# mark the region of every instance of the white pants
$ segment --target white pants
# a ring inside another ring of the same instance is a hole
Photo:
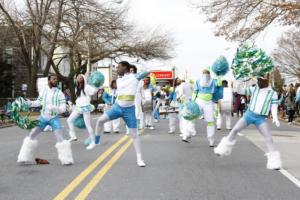
[[[104,124],[104,132],[111,132],[111,131],[115,132],[119,132],[120,130],[120,120],[121,122],[120,118],[118,119],[114,119],[116,120],[109,121],[105,123]]]
[[[232,116],[231,115],[231,111],[222,111],[218,114],[217,121],[217,128],[220,129],[221,129],[223,120],[224,116],[225,117],[226,125],[226,129],[231,129],[231,120]]]
[[[169,131],[171,132],[175,132],[176,130],[176,125],[178,122],[179,119],[179,127],[181,134],[186,135],[187,137],[191,136],[195,136],[196,134],[195,123],[194,121],[190,121],[186,120],[182,117],[179,117],[178,114],[174,113],[170,113],[169,116]]]
[[[141,121],[141,128],[144,128],[146,124],[147,127],[149,127],[153,126],[153,112],[151,111],[146,111],[148,112],[143,112],[141,118],[142,116]]]
[[[207,138],[212,140],[214,139],[215,131],[215,125],[214,110],[215,106],[213,102],[211,101],[204,101],[200,99],[197,99],[196,102],[201,110],[203,111],[204,116],[204,120],[208,123],[207,128]]]

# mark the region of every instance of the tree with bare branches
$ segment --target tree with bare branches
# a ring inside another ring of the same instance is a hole
[[[15,49],[19,51],[22,56],[22,60],[24,64],[27,68],[29,76],[27,80],[28,80],[28,96],[36,96],[36,83],[38,71],[41,66],[41,58],[42,52],[46,50],[43,48],[43,39],[48,29],[49,31],[49,22],[51,18],[53,24],[51,28],[54,33],[58,31],[60,27],[60,23],[62,14],[63,5],[66,0],[25,0],[24,3],[26,4],[25,8],[17,8],[13,3],[13,1],[2,0],[0,3],[0,23],[2,27],[10,27],[13,35],[17,38],[19,45]],[[55,47],[55,41],[53,41],[52,46],[47,49],[49,55],[53,55]],[[49,58],[46,65],[49,66],[51,62],[51,57]]]
[[[287,78],[296,78],[300,81],[300,31],[295,29],[288,32],[284,33],[280,39],[279,38],[277,47],[278,46],[273,52],[273,56],[276,64],[279,68],[282,74]]]
[[[300,4],[299,0],[209,0],[205,1],[199,0],[193,0],[195,6],[201,9],[202,12],[207,15],[208,21],[216,25],[216,29],[215,34],[218,36],[225,36],[226,39],[236,41],[240,41],[242,42],[253,38],[268,27],[271,23],[278,23],[284,25],[293,25],[299,27],[300,25]]]
[[[128,21],[128,8],[124,6],[118,8],[107,5],[94,0],[24,0],[26,3],[26,8],[21,10],[16,7],[6,4],[9,0],[2,0],[0,3],[0,23],[4,26],[11,26],[19,42],[19,48],[29,72],[29,95],[33,96],[36,90],[36,81],[38,69],[46,76],[50,71],[54,71],[65,84],[70,88],[74,98],[74,77],[78,74],[86,70],[88,63],[94,63],[107,58],[117,60],[122,57],[133,57],[146,60],[155,59],[167,59],[171,58],[173,42],[169,34],[156,31],[137,31],[135,25]],[[62,68],[65,68],[68,62],[68,73],[63,72]],[[46,62],[41,63],[42,57],[46,57]]]

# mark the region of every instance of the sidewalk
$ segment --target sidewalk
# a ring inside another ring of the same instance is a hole
[[[286,170],[296,178],[300,181],[300,130],[298,131],[276,131],[272,131],[273,138],[275,145],[276,148],[280,151],[283,163],[283,168]],[[253,130],[245,129],[245,130],[241,132],[244,133],[246,138],[247,138],[251,141],[257,146],[265,152],[266,152],[266,146],[264,138],[263,138],[257,130]]]

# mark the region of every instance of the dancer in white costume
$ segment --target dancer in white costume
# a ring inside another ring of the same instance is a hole
[[[142,93],[141,93],[143,85],[143,80],[140,80],[137,89],[138,87],[137,92],[135,96],[135,112],[137,121],[138,133],[139,135],[140,133],[140,131],[138,131],[143,129],[142,125],[141,127],[142,112]],[[136,76],[137,72],[137,67],[135,65],[131,65],[130,68],[130,73],[135,74]],[[129,130],[127,126],[127,131],[129,134]]]
[[[89,135],[89,137],[91,141],[89,145],[85,148],[88,150],[94,149],[96,145],[94,133],[93,129],[91,125],[91,112],[96,108],[90,103],[91,101],[91,96],[95,95],[99,89],[95,87],[87,84],[86,77],[83,75],[79,75],[77,78],[77,89],[76,93],[77,97],[75,104],[77,104],[73,106],[73,110],[71,114],[68,118],[67,121],[69,128],[69,133],[70,137],[69,141],[75,141],[77,140],[74,123],[75,119],[79,117],[82,113],[84,121],[84,122]]]
[[[174,87],[175,88],[171,88],[170,95],[169,93],[168,99],[170,103],[170,106],[174,107],[178,107],[181,105],[179,104],[177,96],[179,95],[179,91],[178,87],[182,82],[182,80],[181,79],[177,77],[175,80]],[[176,129],[176,125],[177,125],[179,119],[179,128],[182,135],[182,129],[183,125],[182,124],[182,120],[180,120],[178,114],[176,113],[170,113],[168,114],[169,120],[169,132],[167,132],[171,134],[175,133]]]
[[[223,99],[219,100],[218,105],[218,110],[217,125],[217,129],[220,130],[221,130],[223,119],[224,117],[225,119],[226,125],[226,129],[229,130],[231,130],[232,111],[233,101],[233,89],[228,87],[228,83],[225,79],[224,81],[223,79],[222,84],[224,88],[223,93]]]
[[[194,96],[195,94],[196,103],[197,103],[204,114],[204,119],[207,123],[207,138],[209,142],[209,146],[212,147],[214,146],[215,126],[214,107],[213,96],[216,92],[218,86],[219,88],[222,84],[222,80],[218,77],[217,79],[212,79],[209,70],[203,70],[200,79],[196,81]]]
[[[34,162],[34,157],[38,143],[36,138],[43,130],[47,125],[51,126],[55,136],[56,136],[57,142],[55,146],[57,149],[58,154],[58,158],[62,165],[70,165],[74,163],[71,147],[71,143],[63,138],[62,127],[58,115],[65,112],[66,108],[66,103],[64,94],[57,87],[58,80],[56,75],[48,75],[48,87],[45,87],[41,93],[36,101],[28,101],[27,103],[32,107],[42,107],[41,114],[39,118],[40,124],[39,126],[31,130],[30,134],[24,140],[18,156],[18,162],[26,164]]]
[[[257,86],[249,88],[244,89],[240,89],[239,93],[244,94],[251,97],[250,103],[248,109],[244,115],[236,124],[231,131],[228,136],[222,138],[221,142],[219,144],[214,150],[215,154],[222,156],[226,156],[230,155],[236,141],[235,139],[237,134],[242,130],[251,124],[254,124],[259,131],[266,140],[267,148],[267,154],[266,152],[267,160],[267,169],[272,169],[277,170],[281,168],[282,164],[279,152],[275,150],[270,129],[266,120],[271,109],[273,121],[278,128],[280,125],[277,114],[278,114],[278,104],[279,102],[277,93],[268,85],[269,80],[264,78],[258,78]]]
[[[173,113],[169,114],[169,129],[170,129],[169,133],[174,133],[176,129],[177,120],[178,118],[179,122],[180,136],[181,136],[183,141],[188,142],[189,142],[189,138],[196,135],[195,124],[195,122],[186,120],[180,115],[180,111],[179,110],[179,114]],[[191,100],[193,93],[193,86],[189,83],[185,82],[178,78],[176,78],[175,83],[176,86],[175,93],[172,93],[170,96],[173,106],[178,106],[180,109],[183,105],[183,104]]]
[[[181,125],[180,129],[181,131],[182,141],[187,142],[189,142],[189,138],[196,135],[195,122],[196,121],[190,121],[183,118],[180,113],[181,109],[180,108],[179,115],[180,125]],[[178,87],[178,89],[177,98],[182,108],[183,104],[187,103],[192,100],[193,90],[193,85],[187,82],[183,81],[182,82]]]
[[[105,110],[103,111],[108,111],[112,106],[115,102],[117,98],[117,89],[116,80],[113,80],[111,83],[110,88],[107,89],[109,90],[105,90],[103,94],[102,98],[105,103]],[[104,124],[104,133],[110,133],[112,129],[114,133],[118,134],[120,131],[120,119],[116,119],[116,120],[109,121]]]
[[[141,167],[146,166],[142,158],[141,147],[140,139],[138,134],[136,117],[135,112],[135,97],[137,90],[138,85],[140,80],[141,80],[149,74],[149,72],[146,72],[135,75],[130,72],[130,65],[127,61],[123,61],[118,64],[117,71],[118,75],[121,77],[117,79],[117,91],[118,97],[115,103],[112,108],[99,117],[96,124],[96,136],[100,137],[100,133],[102,132],[104,123],[108,121],[117,119],[122,117],[129,129],[129,132],[132,136],[137,158],[137,165]]]
[[[147,128],[151,129],[149,130],[154,130],[153,121],[154,121],[153,117],[153,95],[155,90],[153,86],[150,82],[150,77],[145,77],[143,87],[141,88],[142,100],[142,112],[141,125],[142,129]],[[150,105],[145,105],[148,104]]]

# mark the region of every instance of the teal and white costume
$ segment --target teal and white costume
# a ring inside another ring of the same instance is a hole
[[[90,114],[95,108],[91,103],[91,96],[95,95],[98,91],[98,88],[88,84],[84,75],[79,75],[84,78],[84,89],[81,91],[80,96],[77,97],[75,104],[73,107],[73,110],[70,116],[68,117],[67,121],[69,128],[70,141],[74,141],[77,140],[74,123],[75,119],[79,117],[82,113],[84,121],[84,122],[88,132],[90,140],[93,141],[90,146],[85,147],[89,150],[95,147],[94,137],[95,138],[93,129],[91,125],[91,114]]]
[[[214,149],[215,153],[221,156],[226,156],[230,154],[234,145],[236,141],[235,138],[238,133],[249,125],[254,124],[259,131],[264,137],[266,139],[268,152],[267,151],[266,155],[268,159],[267,166],[268,169],[280,169],[282,165],[279,152],[275,150],[273,143],[272,136],[266,120],[271,110],[273,120],[273,124],[274,122],[278,128],[280,125],[277,114],[278,110],[278,104],[279,102],[277,93],[270,87],[260,88],[258,86],[244,89],[240,89],[239,93],[244,94],[251,96],[251,100],[248,109],[243,117],[237,123],[229,134],[228,136],[224,137],[216,148]]]
[[[214,106],[213,98],[214,94],[218,91],[218,87],[222,87],[222,82],[220,78],[216,79],[212,79],[209,74],[202,74],[201,78],[195,82],[195,89],[194,93],[196,101],[199,107],[203,112],[204,119],[207,123],[207,138],[211,147],[214,146],[215,127]]]
[[[25,138],[18,157],[18,162],[25,163],[34,161],[34,156],[38,143],[36,137],[39,133],[41,133],[44,128],[49,125],[52,129],[56,137],[57,141],[56,146],[58,153],[58,157],[62,165],[69,165],[74,163],[71,148],[71,143],[63,139],[62,128],[58,115],[65,112],[66,108],[66,103],[64,94],[58,88],[54,87],[51,88],[47,86],[40,94],[40,95],[36,101],[28,101],[28,104],[32,107],[42,107],[41,112],[40,119],[40,125],[32,130],[29,135]]]
[[[126,124],[129,129],[129,134],[131,134],[136,152],[137,160],[137,164],[142,167],[146,165],[145,164],[142,158],[140,140],[137,129],[137,123],[135,109],[135,96],[137,92],[139,81],[141,80],[149,74],[149,72],[145,72],[134,75],[136,74],[127,73],[123,76],[117,79],[117,92],[118,96],[116,101],[112,108],[99,117],[97,121],[95,130],[96,132],[96,137],[100,137],[100,133],[102,132],[104,123],[108,121],[114,120],[122,117]]]

